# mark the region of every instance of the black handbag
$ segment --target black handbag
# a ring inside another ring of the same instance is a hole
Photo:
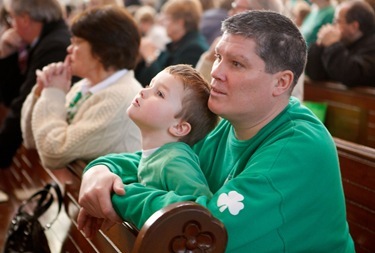
[[[28,252],[39,253],[50,253],[50,250],[45,232],[46,228],[48,230],[57,218],[62,206],[63,199],[61,191],[58,185],[54,183],[46,185],[43,189],[35,193],[21,204],[12,220],[8,230],[7,237],[4,248],[4,253]],[[55,191],[58,203],[58,211],[54,219],[49,223],[44,226],[43,227],[39,221],[39,217],[45,213],[52,204],[55,198],[52,189]]]

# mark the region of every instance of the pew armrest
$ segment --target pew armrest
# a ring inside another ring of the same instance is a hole
[[[153,214],[146,222],[139,232],[132,253],[165,252],[211,252],[216,253],[224,252],[227,244],[227,233],[223,224],[218,220],[204,207],[194,202],[178,202],[170,205]]]

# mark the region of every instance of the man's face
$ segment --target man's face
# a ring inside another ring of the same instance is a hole
[[[29,21],[30,19],[28,15],[26,14],[17,15],[12,9],[7,9],[7,19],[9,23],[20,36],[22,39],[26,41],[29,27]]]
[[[335,16],[335,25],[337,26],[341,33],[341,39],[344,43],[348,43],[351,42],[352,38],[353,38],[355,33],[358,32],[358,28],[354,23],[356,22],[351,23],[347,23],[346,18],[346,14],[348,10],[349,7],[341,7],[336,11]]]
[[[270,74],[265,71],[265,62],[255,53],[256,45],[254,40],[245,38],[241,36],[224,33],[216,48],[216,59],[213,66],[211,74],[213,79],[211,83],[212,89],[208,104],[211,111],[228,120],[233,124],[237,122],[246,122],[251,125],[256,125],[264,121],[269,118],[276,108],[276,97],[273,92],[278,83],[278,78],[279,72],[274,74]]]

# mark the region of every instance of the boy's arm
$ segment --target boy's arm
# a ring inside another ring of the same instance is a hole
[[[102,156],[90,162],[86,167],[83,172],[84,174],[93,167],[99,165],[103,165],[107,167],[110,171],[121,178],[124,184],[132,183],[133,182],[137,182],[137,170],[138,166],[141,156],[141,152],[134,153],[111,154]]]
[[[124,220],[132,222],[140,229],[145,221],[156,211],[170,204],[181,201],[193,201],[202,195],[209,199],[213,196],[212,195],[204,175],[199,166],[199,161],[197,156],[189,151],[182,150],[185,154],[179,155],[175,148],[167,153],[173,157],[163,162],[165,163],[158,163],[159,168],[153,168],[158,172],[153,177],[154,180],[126,185],[125,188],[126,195],[116,194],[112,195],[112,204],[117,213]],[[129,210],[134,208],[138,211]],[[165,157],[163,152],[163,156],[158,159]]]

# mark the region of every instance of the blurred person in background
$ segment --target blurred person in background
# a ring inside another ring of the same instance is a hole
[[[217,3],[217,7],[204,11],[202,17],[199,28],[204,37],[205,37],[208,44],[211,45],[214,40],[219,36],[221,35],[221,22],[228,17],[229,13],[228,13],[231,8],[232,0],[219,0]]]
[[[69,44],[70,34],[67,26],[64,20],[62,7],[57,0],[4,0],[7,21],[12,27],[8,29],[1,35],[0,42],[0,102],[9,110],[0,127],[0,168],[6,168],[12,163],[12,158],[22,143],[22,136],[20,124],[21,110],[22,105],[32,88],[36,82],[36,70],[41,69],[52,62],[63,61],[67,53],[66,49]]]
[[[153,43],[145,40],[141,42],[140,51],[141,59],[135,71],[136,77],[141,83],[144,86],[148,85],[154,76],[168,66],[178,64],[188,64],[194,67],[198,61],[202,53],[208,49],[208,45],[205,39],[199,31],[199,25],[202,12],[202,7],[199,0],[170,0],[163,5],[161,13],[162,17],[162,24],[165,26],[168,36],[172,41],[166,45],[166,50],[160,52]]]
[[[335,9],[334,5],[331,2],[331,0],[311,0],[312,3],[310,12],[307,16],[302,23],[300,27],[301,32],[305,39],[308,47],[317,40],[317,34],[319,30],[323,25],[328,24],[333,22]]]
[[[167,32],[165,27],[159,24],[158,18],[158,14],[154,8],[148,5],[145,5],[140,7],[135,11],[134,16],[141,33],[142,37],[142,41],[148,40],[147,44],[148,43],[153,43],[158,50],[162,51],[166,49],[166,44],[170,42],[170,38],[168,37]]]
[[[313,80],[324,81],[331,81],[340,82],[350,87],[359,86],[375,86],[375,14],[373,9],[366,1],[360,0],[351,0],[340,3],[336,9],[335,22],[334,26],[330,24],[322,27],[318,34],[318,39],[316,43],[312,44],[309,50],[306,68],[306,75]]]

